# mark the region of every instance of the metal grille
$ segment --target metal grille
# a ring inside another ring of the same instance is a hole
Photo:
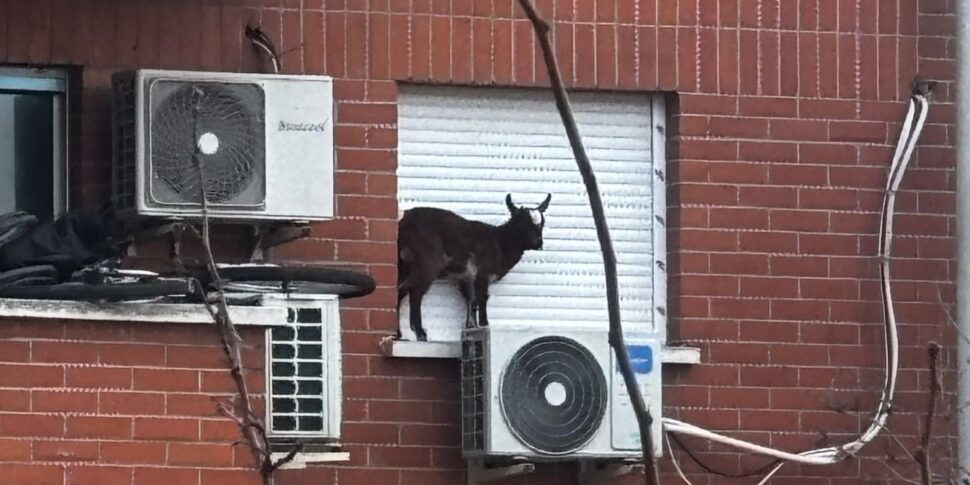
[[[135,77],[133,71],[113,76],[113,147],[112,192],[113,202],[116,209],[130,209],[134,203],[136,187],[137,131],[135,107],[136,103]]]
[[[513,434],[527,446],[540,453],[556,455],[568,454],[585,446],[599,430],[606,410],[608,389],[605,377],[599,363],[590,351],[575,340],[558,336],[548,336],[535,339],[518,349],[504,370],[501,381],[501,401],[503,413]]]
[[[295,308],[290,311],[289,325],[273,328],[271,335],[270,375],[271,379],[271,432],[281,434],[319,433],[325,429],[326,411],[326,360],[324,356],[323,316],[321,308]]]
[[[182,204],[201,203],[201,179],[193,158],[196,154],[205,176],[205,192],[208,200],[216,204],[259,206],[265,201],[265,121],[263,115],[265,102],[263,90],[256,84],[171,81],[159,80],[150,84],[151,132],[148,142],[151,155],[151,178],[152,196],[160,203]]]
[[[462,436],[463,448],[465,452],[480,452],[484,450],[484,446],[486,403],[486,380],[485,343],[484,338],[487,332],[479,331],[468,332],[462,343],[462,361],[461,372],[462,394]]]

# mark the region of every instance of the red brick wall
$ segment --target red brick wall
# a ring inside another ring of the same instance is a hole
[[[903,344],[898,405],[890,426],[899,440],[914,448],[927,385],[925,346],[933,340],[946,344],[945,363],[952,370],[952,336],[937,297],[953,301],[953,0],[538,0],[544,15],[555,20],[556,46],[566,81],[573,87],[671,92],[669,162],[670,338],[702,347],[704,365],[665,370],[665,414],[765,443],[794,450],[849,439],[866,426],[882,383],[882,329],[874,254],[881,189],[905,108],[907,84],[916,70],[941,82],[915,161],[899,196],[894,270]],[[138,67],[255,71],[265,66],[239,33],[244,23],[258,20],[284,52],[284,71],[328,74],[336,77],[338,220],[316,226],[311,238],[278,250],[278,257],[363,263],[379,280],[376,294],[344,305],[345,429],[351,464],[282,475],[281,483],[456,484],[462,480],[455,362],[390,361],[376,354],[376,342],[394,328],[396,81],[517,86],[543,85],[546,78],[530,29],[513,0],[233,0],[218,1],[0,0],[0,63],[72,64],[83,67],[78,146],[72,164],[75,203],[97,203],[107,195],[111,72]],[[200,398],[208,378],[224,382],[208,352],[199,364],[174,357],[185,344],[214,343],[207,329],[41,322],[22,324],[2,323],[0,362],[15,372],[0,375],[0,476],[9,483],[156,483],[219,483],[212,475],[243,477],[227,448],[208,443],[232,441],[231,426],[212,417],[212,408]],[[786,466],[772,483],[885,483],[894,477],[883,463],[912,478],[916,469],[889,439],[878,439],[857,459],[832,467]],[[708,461],[731,473],[759,466],[766,461],[687,439]],[[106,372],[143,397],[130,400],[71,381],[74,374]],[[536,475],[504,483],[574,484],[573,466],[542,466]],[[940,436],[953,430],[954,371],[947,370]],[[152,434],[181,395],[189,402],[176,410],[178,440]],[[735,483],[707,475],[678,453],[694,483]],[[113,351],[151,360],[107,371]],[[138,442],[118,451],[114,439]],[[949,453],[942,437],[936,457]],[[211,461],[186,463],[186,455]]]

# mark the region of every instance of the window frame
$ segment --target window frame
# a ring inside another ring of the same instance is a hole
[[[53,111],[52,116],[53,125],[52,172],[53,218],[63,215],[69,209],[69,167],[68,158],[69,148],[70,78],[68,70],[63,68],[46,68],[7,66],[0,65],[0,94],[15,93],[49,94],[52,98]]]
[[[643,113],[650,116],[650,123],[645,125],[644,138],[650,140],[650,180],[651,188],[649,216],[652,220],[651,243],[652,247],[650,273],[652,295],[648,300],[652,317],[649,326],[632,325],[628,321],[625,332],[639,336],[652,336],[666,343],[668,318],[667,223],[667,146],[668,94],[656,91],[579,90],[576,97],[619,96],[641,97]],[[484,104],[496,93],[504,92],[526,98],[534,94],[541,96],[546,91],[529,87],[457,86],[441,86],[409,83],[401,85],[398,101],[398,130],[401,131],[403,106],[409,96],[418,99],[425,96],[444,97],[449,94],[455,97],[455,101],[469,102],[457,97],[478,92],[487,94],[482,99]],[[461,340],[460,333],[458,338],[437,338],[428,327],[428,317],[424,321],[428,334],[428,342],[405,340],[397,343],[416,344],[408,348],[395,345],[387,351],[396,355],[400,347],[400,356],[441,357],[453,357],[458,351]],[[405,201],[402,197],[401,168],[407,166],[399,160],[397,167],[398,184],[397,201],[399,205],[398,218],[403,213]],[[411,331],[407,324],[406,311],[399,311],[398,322],[403,338],[407,339]],[[561,126],[557,110],[555,126]],[[472,214],[469,218],[479,220],[484,218]],[[403,152],[399,142],[398,153],[399,159]],[[434,205],[433,201],[426,200],[421,203]],[[460,329],[462,320],[454,326]],[[414,105],[418,109],[424,106]]]
[[[275,300],[267,304],[285,306],[288,310],[287,322],[267,327],[265,334],[265,369],[264,373],[265,393],[264,419],[267,436],[271,441],[272,448],[276,451],[288,450],[294,440],[300,440],[304,445],[304,449],[311,452],[339,448],[341,443],[342,407],[343,400],[342,389],[342,354],[341,329],[339,313],[339,301],[335,295],[301,295],[297,298],[277,298],[266,295],[268,300]],[[321,313],[321,333],[322,353],[320,359],[323,366],[323,407],[322,411],[323,425],[321,431],[285,431],[275,430],[273,426],[273,372],[272,335],[273,329],[284,327],[294,328],[298,309],[319,309]]]

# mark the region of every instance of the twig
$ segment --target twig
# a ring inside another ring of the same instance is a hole
[[[943,312],[948,324],[952,326],[957,333],[958,337],[966,344],[970,345],[970,337],[963,333],[953,316],[950,310],[952,306],[944,303],[941,287],[937,284],[937,289],[938,303],[942,306]]]
[[[518,0],[530,20],[540,44],[558,109],[577,164],[587,191],[601,249],[605,271],[608,312],[610,328],[609,333],[609,342],[615,353],[639,426],[643,459],[646,469],[645,478],[648,485],[659,485],[659,477],[653,450],[651,427],[653,420],[640,393],[623,336],[620,314],[615,256],[596,179],[582,141],[559,70],[549,35],[550,26],[537,12],[530,0]]]
[[[928,349],[930,376],[930,390],[928,398],[928,405],[920,447],[915,454],[917,462],[920,466],[921,477],[923,485],[931,485],[932,479],[930,448],[933,432],[933,424],[936,413],[936,404],[938,396],[942,390],[942,386],[938,370],[940,353],[941,347],[935,343],[931,343]]]
[[[879,459],[875,459],[875,461],[882,464],[886,468],[890,471],[899,479],[907,483],[915,485],[920,485],[920,483],[912,479],[906,477],[883,460]],[[924,483],[929,483],[928,481]]]

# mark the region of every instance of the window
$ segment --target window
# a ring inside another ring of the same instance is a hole
[[[544,231],[544,250],[527,252],[510,274],[490,287],[489,320],[521,323],[524,327],[536,321],[553,321],[563,325],[608,325],[601,255],[588,200],[551,93],[547,90],[412,86],[403,86],[399,98],[398,194],[400,211],[417,206],[433,206],[451,210],[465,217],[498,225],[509,217],[503,200],[508,192],[519,205],[539,204],[547,192],[552,194]],[[602,193],[618,262],[622,319],[628,331],[663,336],[666,328],[664,103],[657,94],[601,93],[572,93],[573,108]],[[463,301],[452,281],[438,280],[423,300],[422,314],[429,341],[459,341],[465,317]],[[407,299],[400,309],[402,336],[413,339],[408,322]]]
[[[26,211],[47,222],[64,211],[66,206],[66,103],[67,81],[66,72],[55,69],[0,68],[0,213],[15,211]]]
[[[269,402],[267,419],[270,434],[275,443],[284,444],[297,438],[309,443],[329,443],[339,439],[341,412],[341,380],[339,319],[336,299],[299,302],[287,301],[288,315],[287,324],[274,327],[267,332],[267,358]]]

